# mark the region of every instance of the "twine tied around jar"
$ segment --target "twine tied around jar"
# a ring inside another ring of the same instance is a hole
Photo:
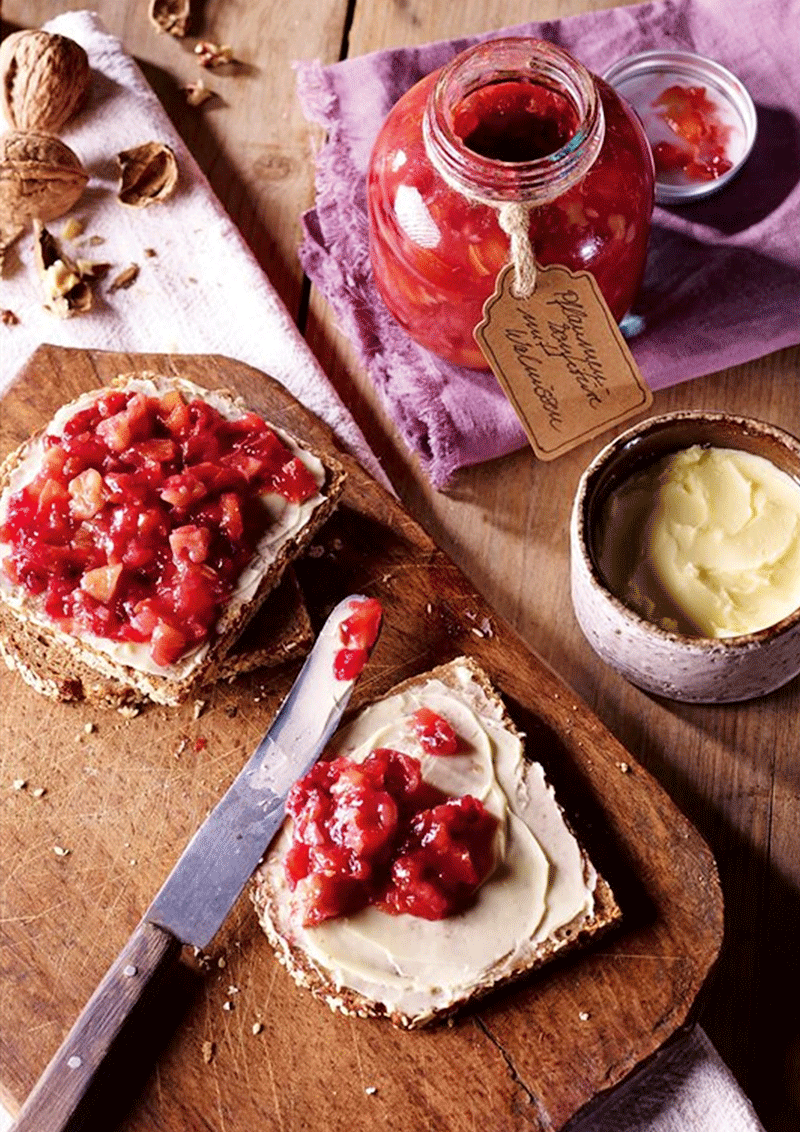
[[[514,267],[514,279],[511,290],[516,298],[526,299],[535,291],[537,270],[530,238],[530,206],[518,201],[503,203],[498,210],[498,222],[502,230],[509,236],[511,257],[511,261]]]

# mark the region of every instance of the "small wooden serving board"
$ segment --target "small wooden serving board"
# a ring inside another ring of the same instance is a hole
[[[556,1130],[597,1094],[614,1086],[683,1026],[718,953],[722,932],[722,902],[715,864],[706,845],[654,780],[637,764],[565,684],[489,609],[457,568],[398,504],[346,454],[338,453],[350,472],[343,503],[297,570],[315,626],[338,599],[355,590],[379,598],[386,614],[380,642],[356,693],[353,706],[382,693],[396,682],[461,653],[471,654],[488,670],[556,788],[559,797],[624,908],[624,925],[586,951],[561,960],[445,1026],[407,1034],[382,1021],[338,1017],[296,987],[274,958],[245,895],[205,956],[186,955],[175,982],[186,995],[165,998],[163,1015],[149,1022],[147,1055],[161,1046],[121,1125],[128,1132],[298,1130],[525,1129]],[[14,673],[0,672],[2,782],[0,952],[2,956],[0,1089],[8,1104],[21,1102],[141,916],[183,847],[259,740],[298,669],[297,663],[208,690],[201,703],[170,709],[152,706],[131,720],[112,710],[51,703],[37,696]],[[40,347],[0,405],[0,454],[6,454],[72,396],[131,370],[151,369],[238,391],[253,408],[316,446],[339,449],[330,431],[271,379],[243,364],[214,356],[138,356]]]

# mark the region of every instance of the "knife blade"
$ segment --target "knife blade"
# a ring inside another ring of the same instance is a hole
[[[204,950],[220,928],[283,821],[288,790],[314,764],[339,723],[361,671],[377,639],[381,613],[377,601],[356,593],[341,601],[329,615],[296,680],[264,737],[226,792],[191,839],[134,932],[102,980],[30,1094],[12,1127],[12,1132],[68,1132],[81,1126],[81,1110],[93,1081],[139,1000],[160,981],[177,959],[183,944]],[[345,679],[336,675],[337,656],[350,652]],[[354,638],[349,625],[356,625]]]

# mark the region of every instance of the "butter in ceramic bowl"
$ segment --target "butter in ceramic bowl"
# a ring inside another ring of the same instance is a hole
[[[800,440],[764,422],[717,413],[681,412],[650,419],[625,432],[600,452],[581,478],[573,510],[571,536],[572,597],[578,622],[595,651],[630,681],[656,694],[694,702],[719,702],[748,699],[772,691],[800,673]]]
[[[737,449],[693,445],[667,456],[633,476],[610,494],[605,503],[597,536],[598,567],[613,593],[650,622],[693,636],[723,638],[766,629],[800,608],[800,483],[763,456]]]

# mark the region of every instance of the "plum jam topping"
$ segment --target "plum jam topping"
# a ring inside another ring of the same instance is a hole
[[[334,674],[337,680],[354,680],[360,675],[378,635],[382,616],[381,604],[376,599],[370,598],[363,601],[352,603],[353,612],[340,625],[340,639],[343,647],[334,656]]]
[[[33,481],[11,494],[0,537],[11,549],[2,562],[9,579],[40,599],[47,615],[67,631],[89,633],[116,641],[148,644],[152,661],[159,666],[171,665],[192,647],[206,640],[262,536],[273,523],[274,506],[265,506],[265,496],[300,503],[319,490],[312,473],[254,412],[229,421],[203,399],[188,400],[176,389],[152,397],[140,392],[109,391],[68,419],[60,436],[45,435],[41,466]]]
[[[449,755],[458,753],[461,749],[461,745],[458,735],[450,723],[431,709],[423,706],[416,711],[412,718],[415,732],[422,746],[427,753],[434,755]]]
[[[292,841],[285,861],[286,875],[305,927],[373,905],[390,914],[405,913],[431,920],[441,919],[465,909],[494,864],[493,842],[498,820],[474,796],[452,797],[423,780],[419,759],[389,748],[376,748],[360,763],[343,756],[318,764],[290,790],[286,810],[293,820]]]
[[[578,118],[574,108],[564,96],[539,84],[521,80],[488,84],[473,91],[463,99],[454,112],[453,129],[469,149],[487,158],[508,162],[525,162],[548,156],[566,144],[574,134],[578,125]]]
[[[690,181],[714,181],[732,168],[732,163],[726,155],[731,129],[721,121],[718,106],[708,97],[705,87],[684,87],[672,84],[654,100],[653,107],[675,136],[677,144],[663,139],[653,146],[654,160],[658,174],[682,171]]]

